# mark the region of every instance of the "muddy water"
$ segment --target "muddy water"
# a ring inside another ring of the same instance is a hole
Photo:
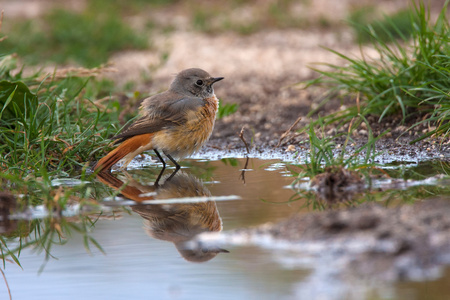
[[[99,190],[98,197],[104,198],[104,210],[114,210],[114,214],[109,213],[107,218],[99,218],[91,228],[90,234],[104,250],[105,254],[91,244],[90,253],[86,250],[83,235],[73,231],[66,235],[67,243],[53,246],[50,251],[51,258],[46,262],[45,251],[38,253],[29,248],[22,250],[19,258],[22,269],[16,264],[6,261],[5,273],[13,299],[243,299],[450,299],[450,271],[446,270],[433,278],[420,282],[373,282],[370,278],[351,283],[321,266],[317,269],[304,257],[285,249],[279,251],[255,246],[230,246],[223,248],[187,248],[189,235],[206,231],[231,230],[280,220],[297,213],[308,213],[311,209],[303,200],[288,202],[297,192],[288,187],[294,181],[285,165],[276,160],[250,159],[247,164],[245,159],[228,159],[212,161],[188,160],[181,171],[169,180],[175,183],[174,187],[164,183],[173,170],[167,169],[157,189],[152,185],[158,176],[159,166],[155,165],[130,170],[128,174],[115,174],[115,178],[133,188],[120,191],[131,199],[136,196],[136,190],[145,195],[139,199],[144,204],[134,205],[123,197],[116,196],[114,186],[119,181],[109,178],[91,183],[93,189]],[[6,284],[0,284],[0,299],[8,299]],[[205,195],[217,201],[197,201],[196,197]],[[170,217],[175,223],[166,224],[168,210],[173,213]],[[438,167],[432,175],[446,172]],[[174,229],[168,233],[161,231],[163,227]],[[180,210],[189,210],[190,214],[183,214]],[[391,165],[388,169],[393,170],[399,166]]]

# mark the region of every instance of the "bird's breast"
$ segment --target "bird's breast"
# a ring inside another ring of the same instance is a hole
[[[180,158],[188,156],[197,151],[198,151],[209,138],[213,130],[217,111],[218,111],[218,100],[215,96],[204,99],[204,105],[187,111],[185,113],[185,120],[184,124],[177,125],[160,132],[153,140],[155,147],[174,157]]]

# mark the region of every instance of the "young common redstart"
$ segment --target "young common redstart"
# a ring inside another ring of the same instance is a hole
[[[183,257],[187,260],[193,262],[205,262],[215,257],[220,253],[230,252],[210,242],[204,243],[197,239],[198,235],[209,232],[222,232],[222,222],[215,201],[206,201],[211,195],[210,191],[204,186],[202,182],[193,175],[175,170],[169,177],[165,176],[162,184],[147,185],[144,178],[144,182],[138,182],[124,172],[127,184],[109,172],[99,172],[96,177],[103,183],[117,190],[126,198],[136,201],[138,205],[130,205],[132,210],[144,218],[144,228],[148,235],[154,238],[172,242]],[[187,199],[192,198],[204,197],[205,201],[179,202],[173,200],[181,198]],[[167,203],[161,204],[152,203],[153,200],[168,200]]]
[[[113,138],[119,146],[100,159],[95,166],[94,170],[98,169],[102,172],[109,172],[112,166],[120,160],[125,161],[120,169],[125,169],[135,156],[147,150],[153,150],[165,167],[165,163],[160,153],[161,151],[175,164],[177,171],[180,167],[176,160],[186,157],[199,150],[209,138],[212,132],[218,107],[218,100],[214,93],[213,84],[224,77],[212,77],[205,71],[197,68],[185,69],[177,75],[171,84],[169,90],[143,100],[140,109],[141,117]]]

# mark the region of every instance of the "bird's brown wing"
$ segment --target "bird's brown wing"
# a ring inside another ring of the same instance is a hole
[[[144,100],[141,108],[143,116],[126,128],[119,134],[113,138],[118,144],[131,137],[138,135],[156,132],[162,129],[183,125],[186,121],[186,116],[189,111],[195,111],[200,107],[204,105],[204,101],[200,98],[196,97],[190,97],[168,91],[151,97]]]

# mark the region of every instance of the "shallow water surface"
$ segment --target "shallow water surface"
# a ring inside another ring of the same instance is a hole
[[[65,233],[67,244],[51,246],[49,260],[45,259],[46,251],[37,252],[30,248],[23,249],[19,257],[22,269],[16,264],[6,261],[5,274],[13,299],[271,299],[422,299],[425,294],[435,299],[446,299],[449,294],[450,272],[446,271],[442,276],[425,282],[377,283],[362,279],[357,283],[347,282],[332,272],[313,268],[307,258],[300,258],[287,249],[277,250],[254,246],[232,246],[207,248],[201,245],[190,245],[189,241],[195,234],[210,231],[226,231],[278,221],[297,213],[306,213],[312,210],[306,199],[291,200],[296,198],[297,192],[290,187],[294,180],[287,165],[277,160],[245,159],[228,158],[214,161],[188,160],[183,164],[183,168],[170,179],[173,169],[168,169],[160,180],[158,189],[153,184],[159,175],[160,165],[156,164],[130,170],[126,173],[113,173],[112,178],[100,178],[90,184],[103,204],[104,214],[94,217],[89,229],[89,235],[102,247],[104,254],[90,242],[90,251],[86,250],[85,234],[73,230]],[[8,292],[5,284],[0,284],[0,299],[8,299]],[[80,219],[67,217],[69,223],[80,224]],[[215,201],[205,201],[198,197],[207,196]],[[124,197],[142,202],[138,206]],[[123,182],[129,183],[126,188],[121,187]]]

